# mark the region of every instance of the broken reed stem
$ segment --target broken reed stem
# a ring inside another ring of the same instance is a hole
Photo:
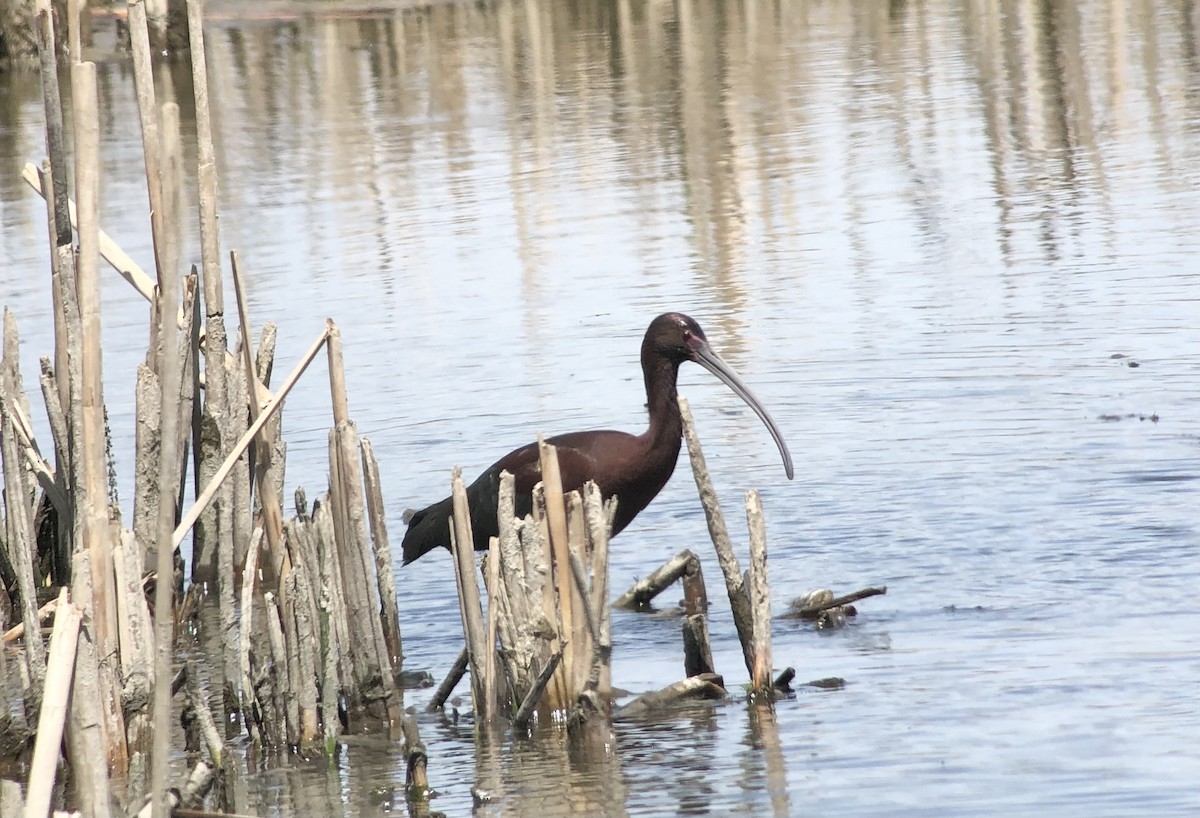
[[[491,717],[484,682],[486,675],[486,654],[489,649],[486,641],[479,590],[476,583],[472,533],[468,501],[460,467],[455,467],[452,476],[453,524],[451,528],[451,542],[455,560],[455,573],[458,586],[461,618],[470,661],[472,696],[477,719],[482,722]]]
[[[176,527],[172,537],[172,544],[177,547],[216,494],[221,484],[237,463],[240,456],[253,441],[255,435],[281,406],[284,400],[295,384],[328,339],[328,328],[318,336],[275,395],[229,453],[204,490]]]
[[[569,555],[570,548],[566,507],[556,447],[546,443],[540,433],[537,438],[548,535],[549,565],[553,578],[548,595],[551,605],[556,598],[559,630],[559,642],[563,650],[563,662],[552,692],[551,710],[570,707],[575,698],[576,648],[572,638],[575,628],[574,598]]]
[[[750,555],[748,580],[752,619],[754,665],[751,674],[752,690],[761,695],[770,695],[772,690],[772,665],[770,597],[767,573],[767,549],[764,517],[761,502],[757,491],[751,490],[746,493],[745,507],[749,534],[749,549]]]
[[[405,789],[410,799],[423,802],[427,800],[429,788],[427,773],[427,756],[424,744],[421,741],[417,721],[413,715],[405,715],[402,721],[402,733],[404,738],[406,761],[406,776]]]
[[[37,35],[47,140],[47,152],[51,166],[59,179],[65,180],[67,164],[66,159],[64,121],[57,67],[57,46],[54,27],[54,22],[49,0],[39,0],[37,11]],[[53,246],[58,247],[72,244],[72,234],[67,212],[67,184],[57,184],[49,202],[55,234],[52,238]]]
[[[90,551],[92,591],[91,630],[96,642],[106,752],[111,770],[126,770],[129,761],[120,695],[120,682],[111,660],[118,652],[109,505],[107,438],[103,389],[100,286],[98,269],[99,157],[99,119],[95,65],[91,63],[78,63],[71,66],[75,146],[75,177],[79,225],[79,242],[76,260],[76,282],[81,331],[80,392],[77,400],[81,406],[82,426],[76,432],[76,456],[82,460],[82,495],[77,494],[77,508],[82,508],[85,540]]]
[[[27,794],[24,815],[28,818],[47,816],[51,802],[74,671],[76,648],[82,613],[70,604],[68,588],[63,587],[59,593],[55,624],[50,642],[45,684],[32,761],[30,765]]]
[[[199,189],[201,249],[202,253],[204,299],[209,315],[224,314],[223,288],[219,264],[219,227],[217,215],[218,184],[210,112],[203,24],[203,3],[199,0],[187,0],[188,31],[194,95],[197,136],[197,180]]]
[[[753,676],[754,670],[753,637],[753,622],[749,600],[738,561],[734,553],[722,512],[707,470],[706,464],[687,399],[681,394],[678,399],[683,425],[683,431],[692,467],[693,474],[704,510],[709,530],[725,580],[734,620],[747,670]]]
[[[613,603],[614,607],[625,608],[634,608],[645,605],[698,565],[698,558],[690,549],[684,549],[649,575],[636,583]]]

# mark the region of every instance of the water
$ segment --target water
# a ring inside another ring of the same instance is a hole
[[[740,526],[740,494],[758,487],[766,505],[775,611],[809,588],[888,585],[846,630],[825,633],[782,619],[775,628],[775,664],[796,666],[801,679],[844,677],[842,691],[802,690],[769,717],[735,702],[654,724],[619,724],[614,754],[516,742],[475,748],[469,723],[425,722],[437,810],[465,814],[475,783],[494,795],[481,814],[1066,815],[1198,815],[1200,626],[1195,590],[1200,579],[1197,289],[1200,252],[1200,8],[1193,4],[919,2],[499,2],[422,8],[279,4],[250,20],[236,3],[210,3],[209,42],[221,183],[222,239],[249,271],[251,322],[280,322],[279,365],[286,371],[331,315],[344,329],[352,414],[379,454],[394,537],[403,511],[443,497],[453,464],[474,473],[539,431],[643,427],[639,339],[653,315],[671,308],[691,313],[773,412],[798,459],[797,480],[787,483],[768,435],[726,389],[693,366],[681,372],[729,518]],[[0,287],[22,325],[27,384],[50,347],[43,212],[15,172],[42,154],[41,107],[31,79],[0,78]],[[245,812],[380,814],[405,775],[398,747],[381,742],[350,745],[334,768],[299,764],[249,775]],[[104,228],[149,267],[146,205],[129,65],[102,61]],[[618,592],[684,546],[701,552],[714,599],[720,582],[689,475],[682,472],[614,545],[611,586]],[[450,561],[435,555],[397,573],[408,667],[443,674],[460,646]],[[129,501],[133,367],[145,350],[146,309],[115,275],[105,289],[105,367],[124,498]],[[615,613],[615,684],[637,692],[682,676],[679,628],[674,617]],[[289,485],[323,486],[329,409],[319,364],[288,401]],[[711,623],[718,667],[735,687],[745,678],[725,605],[716,605]]]

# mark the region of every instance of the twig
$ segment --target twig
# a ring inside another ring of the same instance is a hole
[[[887,594],[887,586],[866,588],[810,606],[794,607],[788,614],[792,616],[803,618],[814,617],[823,611],[847,605],[865,598]]]
[[[752,617],[749,596],[745,587],[739,563],[734,553],[722,512],[709,476],[700,443],[686,398],[680,395],[678,401],[682,418],[684,435],[690,458],[694,477],[705,512],[709,530],[725,579],[735,624],[747,669],[753,676],[754,671],[753,636]]]
[[[690,549],[685,549],[647,576],[635,584],[613,603],[614,607],[623,608],[634,608],[645,605],[681,577],[690,572],[698,569],[699,559]]]

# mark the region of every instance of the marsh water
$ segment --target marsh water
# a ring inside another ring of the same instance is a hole
[[[287,370],[331,316],[343,327],[352,415],[379,455],[395,543],[403,512],[446,495],[452,465],[473,474],[538,432],[645,427],[639,341],[650,319],[667,309],[689,312],[774,413],[798,462],[790,483],[761,424],[729,391],[695,366],[681,371],[720,495],[740,540],[742,492],[757,487],[766,505],[774,612],[808,589],[888,586],[840,631],[778,619],[773,656],[804,680],[841,676],[841,690],[802,689],[764,714],[741,701],[745,673],[687,464],[612,548],[611,586],[618,592],[686,546],[702,554],[712,596],[716,662],[737,696],[657,722],[618,724],[612,746],[570,751],[551,740],[475,742],[469,716],[422,721],[438,811],[467,814],[475,785],[492,794],[481,815],[1200,815],[1200,403],[1200,5],[1193,3],[944,0],[880,3],[839,0],[497,0],[425,6],[209,3],[207,33],[221,191],[221,239],[249,272],[252,323],[279,322],[279,365]],[[45,150],[36,77],[0,76],[0,296],[21,322],[27,384],[51,346],[44,210],[18,173]],[[350,743],[336,760],[273,765],[247,773],[242,813],[363,815],[404,811],[400,746],[373,738]],[[100,52],[104,229],[148,269],[152,255],[130,64]],[[443,676],[461,647],[451,563],[441,551],[396,572],[407,668]],[[147,342],[147,306],[114,274],[104,297],[106,391],[123,502],[131,497],[133,374]],[[638,693],[684,675],[672,595],[657,613],[615,613],[614,684]],[[287,402],[288,486],[324,487],[329,395],[318,365]],[[195,166],[186,70],[165,68],[159,94],[181,99],[189,166]],[[189,262],[200,258],[194,227],[184,239]],[[415,690],[405,702],[422,709],[430,691]]]

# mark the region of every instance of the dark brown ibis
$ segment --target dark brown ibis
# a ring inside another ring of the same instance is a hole
[[[668,312],[654,319],[646,332],[640,352],[649,412],[649,427],[641,436],[613,430],[598,430],[565,434],[547,439],[557,447],[564,492],[575,490],[594,479],[605,498],[619,497],[612,535],[621,532],[656,496],[674,472],[682,441],[682,420],[677,401],[676,381],[679,365],[687,360],[700,364],[724,382],[753,409],[767,427],[781,453],[787,478],[793,479],[793,467],[789,451],[771,416],[734,371],[712,350],[700,325],[688,315]],[[515,478],[517,516],[522,517],[531,512],[533,487],[541,480],[537,442],[511,451],[481,474],[467,489],[475,550],[487,550],[489,538],[498,535],[497,511],[500,473],[507,469]],[[402,545],[403,563],[408,564],[438,546],[449,547],[452,500],[447,498],[411,515]]]

